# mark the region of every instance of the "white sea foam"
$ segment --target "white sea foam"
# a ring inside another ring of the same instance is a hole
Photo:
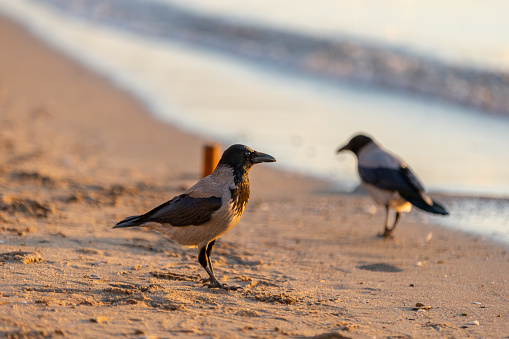
[[[509,21],[506,16],[509,11],[509,3],[505,0],[469,1],[461,0],[429,0],[425,1],[405,0],[362,1],[354,0],[341,1],[335,0],[258,0],[254,1],[230,0],[156,0],[163,3],[175,4],[198,12],[258,23],[299,31],[304,33],[332,37],[352,36],[364,40],[391,44],[426,55],[435,56],[454,63],[471,64],[509,70]]]

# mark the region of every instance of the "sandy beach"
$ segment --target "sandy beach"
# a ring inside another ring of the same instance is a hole
[[[503,338],[509,336],[509,255],[507,245],[491,242],[482,237],[431,225],[415,223],[403,217],[393,239],[386,242],[376,235],[382,230],[383,211],[373,209],[370,197],[329,193],[329,183],[277,170],[277,163],[258,165],[251,172],[251,199],[240,223],[217,242],[211,259],[220,282],[243,287],[236,292],[205,288],[199,279],[207,277],[197,260],[197,250],[171,243],[155,232],[139,229],[112,230],[113,225],[124,217],[145,212],[184,191],[200,178],[202,146],[215,141],[186,133],[154,119],[140,103],[102,77],[92,73],[34,39],[19,26],[0,17],[0,100],[0,336],[9,338],[104,337],[168,338],[172,337],[251,338],[277,337],[316,338],[374,338],[449,337]]]

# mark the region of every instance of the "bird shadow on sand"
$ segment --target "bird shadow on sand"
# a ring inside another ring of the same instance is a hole
[[[393,265],[388,264],[384,263],[376,263],[374,264],[369,264],[357,266],[358,269],[371,271],[374,272],[379,272],[396,273],[403,272],[403,270]]]

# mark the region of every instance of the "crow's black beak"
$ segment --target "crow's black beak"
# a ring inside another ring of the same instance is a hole
[[[256,151],[251,153],[251,161],[253,164],[265,162],[276,162],[276,159],[273,157],[267,154],[260,152],[259,152]]]

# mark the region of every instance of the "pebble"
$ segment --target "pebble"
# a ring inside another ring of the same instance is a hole
[[[431,306],[426,306],[425,304],[418,302],[417,304],[416,302],[416,307],[413,308],[414,311],[422,311],[431,309]]]
[[[108,318],[103,316],[100,316],[90,319],[91,322],[100,323],[98,324],[105,323],[108,321]]]
[[[425,238],[425,241],[428,242],[430,241],[433,235],[431,232],[430,233],[429,232]]]

